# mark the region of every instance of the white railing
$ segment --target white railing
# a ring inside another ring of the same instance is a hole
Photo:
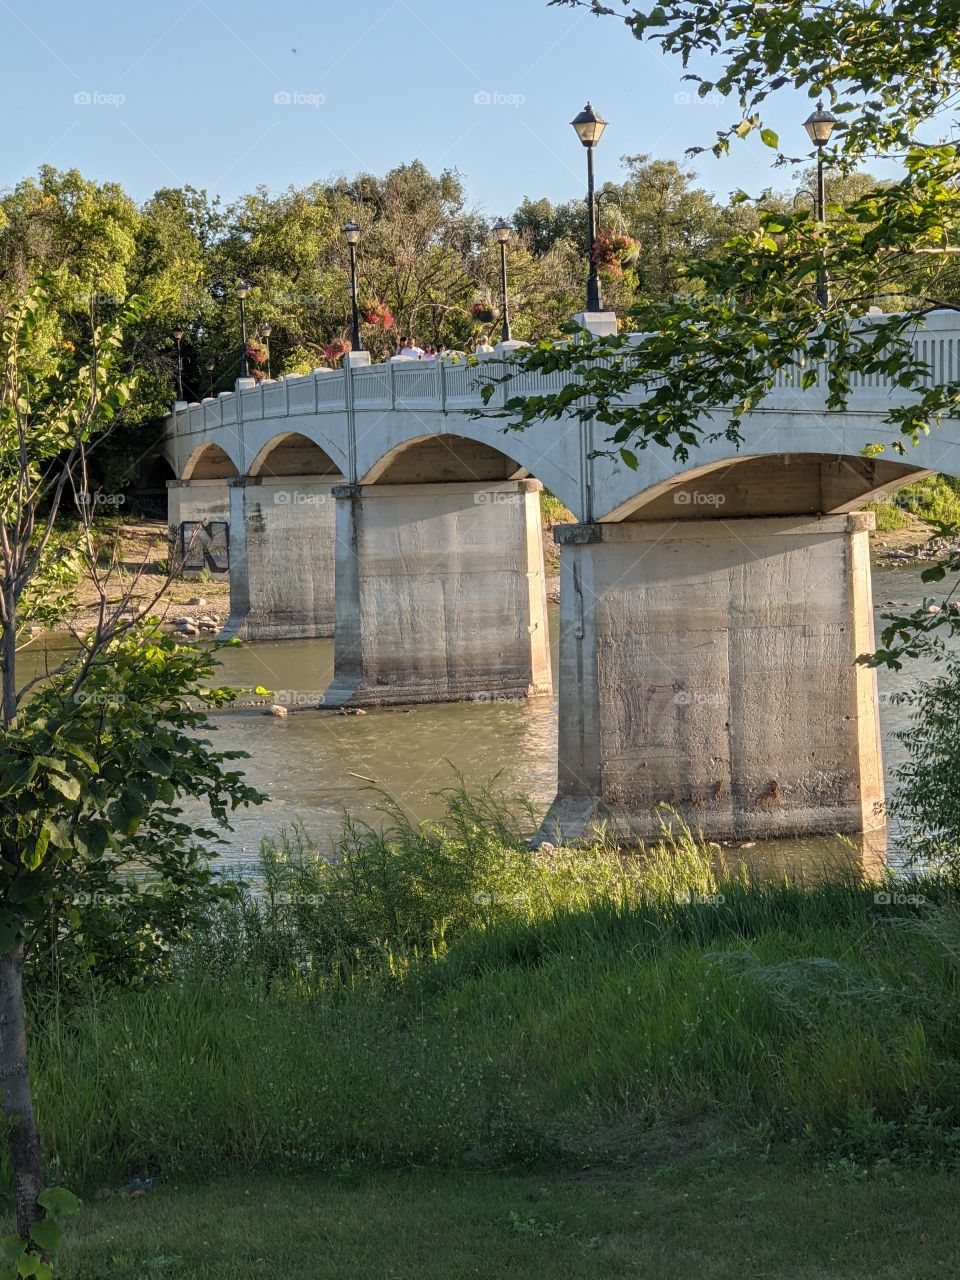
[[[398,361],[346,370],[315,370],[312,374],[294,375],[192,404],[172,415],[174,429],[179,435],[207,431],[245,421],[305,414],[344,413],[347,408],[347,377],[352,377],[353,408],[358,413],[373,411],[462,412],[501,408],[507,398],[517,395],[547,394],[561,389],[573,376],[562,371],[544,375],[520,371],[503,385],[495,381],[507,367],[494,355],[473,364],[462,361]],[[960,313],[938,312],[925,317],[912,342],[915,357],[929,364],[928,385],[949,383],[960,378]],[[822,410],[825,403],[825,368],[818,367],[818,381],[811,387],[801,388],[802,369],[779,370],[772,390],[758,408],[786,411],[799,409]],[[884,374],[854,375],[850,378],[850,411],[883,411],[916,395],[899,388]],[[482,392],[485,385],[494,382],[494,392],[485,406]]]

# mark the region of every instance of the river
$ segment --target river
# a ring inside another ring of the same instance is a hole
[[[221,857],[229,863],[252,864],[262,837],[278,833],[298,818],[321,848],[331,848],[345,815],[378,824],[384,794],[415,821],[438,816],[444,808],[439,792],[455,783],[459,771],[469,789],[486,784],[497,774],[504,793],[526,799],[539,818],[546,810],[555,792],[557,721],[555,697],[504,703],[464,702],[368,711],[365,715],[293,714],[278,719],[258,710],[217,715],[216,747],[248,751],[244,768],[250,782],[270,797],[265,804],[238,814]],[[290,706],[309,705],[333,677],[333,644],[331,639],[250,644],[224,651],[224,679],[231,684],[268,687]],[[929,661],[909,664],[901,673],[880,670],[880,714],[887,775],[903,755],[894,735],[906,722],[906,709],[890,702],[890,695],[931,674],[936,665]],[[888,601],[914,606],[935,591],[921,582],[919,567],[874,567],[874,597],[877,619]],[[750,860],[768,866],[821,864],[835,860],[836,841],[773,842],[752,849]],[[553,607],[551,620],[556,661],[557,617]]]

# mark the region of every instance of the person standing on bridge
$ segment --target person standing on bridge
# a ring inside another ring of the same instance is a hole
[[[420,359],[424,351],[415,345],[412,338],[408,336],[403,336],[400,341],[400,347],[397,355],[402,358]]]

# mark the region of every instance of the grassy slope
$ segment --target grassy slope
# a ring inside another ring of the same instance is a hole
[[[894,927],[918,917],[916,909],[877,906],[869,889],[746,889],[725,882],[721,906],[647,902],[503,921],[467,933],[437,960],[420,962],[398,982],[363,982],[348,991],[259,990],[253,974],[220,981],[208,953],[209,977],[85,1004],[59,1024],[49,1018],[35,1042],[34,1069],[46,1151],[66,1183],[80,1186],[149,1173],[198,1178],[238,1169],[337,1170],[345,1159],[357,1167],[565,1162],[574,1167],[588,1158],[631,1159],[652,1125],[714,1115],[741,1132],[748,1124],[787,1138],[810,1132],[818,1144],[837,1147],[832,1133],[871,1107],[885,1120],[909,1123],[916,1107],[960,1107],[958,977],[950,943]],[[866,1164],[883,1155],[893,1138],[872,1132],[863,1137]],[[924,1149],[940,1142],[937,1122],[916,1139]]]
[[[89,1200],[69,1256],[76,1280],[140,1280],[156,1274],[212,1280],[251,1275],[395,1277],[522,1276],[921,1276],[941,1274],[960,1246],[947,1202],[960,1164],[960,910],[951,883],[901,885],[899,903],[856,881],[807,889],[726,879],[711,850],[682,833],[628,860],[602,845],[535,856],[517,845],[497,811],[452,792],[445,829],[401,827],[390,836],[353,832],[335,865],[288,848],[264,855],[262,892],[222,908],[152,987],[93,995],[88,982],[60,1013],[48,1003],[34,1022],[32,1069],[51,1180],[79,1188]],[[96,1199],[95,1190],[156,1174],[159,1188],[140,1200]],[[766,1163],[767,1147],[791,1156]]]
[[[655,1162],[631,1172],[589,1169],[577,1173],[522,1175],[424,1171],[359,1178],[298,1179],[255,1176],[195,1187],[162,1188],[139,1200],[113,1199],[86,1205],[65,1252],[66,1280],[143,1280],[154,1275],[176,1280],[234,1280],[292,1276],[323,1280],[459,1280],[466,1277],[521,1276],[528,1280],[572,1280],[642,1276],[663,1280],[741,1280],[758,1276],[790,1280],[921,1280],[955,1273],[960,1262],[960,1225],[949,1206],[957,1194],[952,1178],[917,1172],[905,1180],[892,1173],[862,1181],[737,1153],[733,1144],[716,1143],[705,1155]]]
[[[876,513],[878,532],[893,532],[909,527],[912,515],[926,521],[937,521],[960,526],[960,481],[939,475],[932,475],[897,492],[895,498],[871,504],[868,508]]]

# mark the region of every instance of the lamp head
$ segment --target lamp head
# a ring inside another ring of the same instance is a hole
[[[588,102],[583,110],[571,122],[582,144],[589,148],[597,144],[608,122],[600,115],[592,105]]]
[[[823,108],[823,102],[819,101],[816,109],[804,122],[804,126],[812,142],[819,148],[824,147],[828,142],[838,122],[835,116]]]

